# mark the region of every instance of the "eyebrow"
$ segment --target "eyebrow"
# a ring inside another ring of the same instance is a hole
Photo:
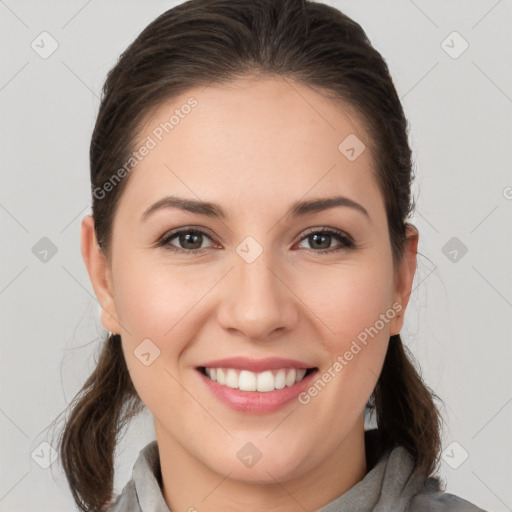
[[[166,196],[149,207],[143,212],[141,220],[145,221],[150,215],[159,210],[174,207],[187,211],[214,218],[226,219],[226,213],[219,204],[174,196]],[[349,207],[358,211],[366,216],[370,221],[370,217],[367,211],[362,205],[347,197],[343,196],[337,196],[304,201],[297,201],[292,204],[285,216],[290,217],[304,216],[336,207]]]

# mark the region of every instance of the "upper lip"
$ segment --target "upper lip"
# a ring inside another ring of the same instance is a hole
[[[245,357],[232,357],[222,359],[214,360],[203,363],[198,367],[219,368],[231,368],[251,371],[256,373],[274,369],[289,368],[302,368],[306,369],[310,368],[314,368],[314,366],[301,361],[285,358],[281,358],[271,357],[263,359],[252,359]]]

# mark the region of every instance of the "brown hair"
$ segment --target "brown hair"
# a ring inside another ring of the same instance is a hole
[[[325,4],[302,0],[190,0],[167,11],[147,26],[121,56],[107,77],[90,147],[90,169],[93,213],[97,240],[109,260],[112,222],[116,207],[130,176],[126,176],[106,193],[104,185],[129,158],[134,149],[137,133],[151,109],[193,87],[226,83],[234,79],[256,74],[280,76],[314,88],[352,108],[362,121],[370,137],[368,144],[374,157],[376,178],[384,198],[395,270],[403,257],[407,220],[415,205],[411,201],[412,164],[405,116],[384,58],[373,47],[360,26],[338,10]],[[104,342],[97,366],[70,406],[60,445],[61,459],[74,499],[82,511],[101,510],[112,500],[114,450],[122,427],[144,407],[132,384],[123,355],[119,335],[114,335]],[[376,412],[378,427],[383,449],[387,450],[397,445],[405,446],[414,457],[415,468],[429,474],[436,469],[440,451],[440,414],[433,400],[436,396],[423,382],[399,336],[391,336],[383,368],[367,408]]]

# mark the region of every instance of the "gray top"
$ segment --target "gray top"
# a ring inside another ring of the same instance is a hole
[[[363,479],[343,494],[322,508],[318,512],[454,512],[485,512],[484,510],[459,497],[442,491],[438,478],[430,477],[426,479],[411,474],[414,460],[404,447],[398,446],[379,457],[376,429],[365,432],[365,441],[368,472]],[[164,499],[161,490],[161,475],[157,441],[155,439],[142,449],[133,468],[132,479],[127,483],[122,492],[106,512],[171,512]]]

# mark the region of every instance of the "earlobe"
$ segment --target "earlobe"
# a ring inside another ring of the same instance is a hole
[[[397,313],[390,326],[390,335],[399,334],[403,326],[405,313],[410,297],[412,290],[412,286],[416,268],[417,256],[417,249],[419,238],[419,233],[416,227],[411,224],[407,224],[406,231],[406,240],[404,244],[404,248],[403,257],[398,270],[397,275],[393,304]]]
[[[81,250],[83,259],[85,264],[96,296],[101,306],[100,316],[100,320],[103,326],[107,331],[116,332],[120,332],[113,294],[110,271],[105,255],[98,244],[94,227],[94,220],[92,216],[88,215],[82,219],[81,230]]]

